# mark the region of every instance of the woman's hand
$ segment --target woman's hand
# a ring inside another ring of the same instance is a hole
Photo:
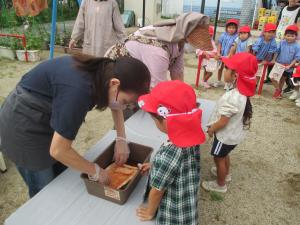
[[[142,175],[146,175],[149,171],[151,167],[151,163],[145,163],[141,164],[138,164],[138,167]]]
[[[117,165],[121,166],[126,162],[127,162],[130,152],[130,150],[125,138],[121,140],[116,139],[116,143],[114,149],[114,160]]]
[[[104,169],[100,168],[99,174],[99,178],[98,183],[105,185],[109,185],[110,183],[110,178],[108,174],[108,173],[109,172]]]
[[[149,212],[148,208],[146,207],[140,206],[142,207],[139,207],[136,211],[137,218],[138,216],[140,220],[143,221],[148,221],[153,219],[155,215]]]
[[[73,49],[75,47],[76,41],[72,39],[71,39],[69,43],[69,49]]]

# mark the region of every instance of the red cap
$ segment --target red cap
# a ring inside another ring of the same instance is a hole
[[[205,141],[205,135],[201,127],[202,110],[197,107],[195,93],[192,87],[180,81],[176,80],[177,81],[170,81],[162,82],[155,86],[150,93],[139,97],[138,103],[141,109],[147,112],[154,113],[165,118],[167,122],[167,130],[168,136],[172,143],[179,147],[189,147],[201,144]]]
[[[277,27],[276,25],[271,23],[267,23],[264,28],[264,32],[276,31]]]
[[[298,32],[299,30],[298,26],[296,25],[291,25],[287,27],[286,30],[287,31],[288,30]]]
[[[235,70],[238,76],[237,77],[237,88],[242,95],[249,96],[249,97],[254,95],[256,90],[256,77],[255,75],[258,69],[258,63],[256,57],[249,53],[248,53],[242,52],[244,53],[240,53],[236,54],[230,58],[223,57],[222,60],[226,66],[230,69]]]
[[[296,69],[296,71],[293,75],[294,78],[300,78],[300,67],[299,65]]]
[[[209,35],[212,36],[214,35],[214,27],[213,26],[209,26]]]
[[[251,29],[249,26],[242,26],[241,28],[240,26],[239,33],[250,33]]]
[[[236,19],[229,19],[226,23],[226,27],[227,25],[232,23],[237,25],[238,26],[239,25],[239,21]]]

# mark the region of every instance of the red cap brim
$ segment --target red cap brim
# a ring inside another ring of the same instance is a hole
[[[157,106],[156,101],[152,98],[151,94],[145,94],[147,95],[143,95],[139,97],[138,102],[139,107],[143,110],[147,112],[156,113],[157,113]]]

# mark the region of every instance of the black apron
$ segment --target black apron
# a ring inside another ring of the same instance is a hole
[[[50,125],[52,103],[51,99],[32,93],[18,85],[15,90],[12,91],[6,99],[0,110],[0,126],[1,148],[4,154],[18,166],[34,171],[41,170],[51,167],[56,161],[50,155],[49,151],[54,131]]]

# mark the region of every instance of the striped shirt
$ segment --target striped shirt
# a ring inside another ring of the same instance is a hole
[[[226,56],[228,55],[231,48],[234,42],[238,36],[238,34],[236,33],[232,35],[228,34],[230,33],[225,32],[223,33],[222,33],[218,41],[221,46],[221,54],[222,56]]]
[[[237,44],[236,53],[247,52],[248,52],[248,48],[253,45],[253,40],[251,38],[247,38],[249,39],[242,41],[239,37],[237,38],[236,38],[235,42],[236,46]]]
[[[156,225],[198,225],[198,219],[197,207],[198,199],[198,190],[200,182],[200,149],[199,145],[197,146],[186,148],[180,148],[169,142],[161,147],[154,157],[153,163],[151,168],[150,177],[150,186],[157,189],[165,192],[159,206],[156,218]]]
[[[274,38],[268,42],[265,42],[264,37],[262,36],[257,39],[257,41],[253,44],[252,49],[255,54],[256,52],[256,57],[258,61],[264,61],[262,60],[271,61],[272,59],[272,54],[276,53],[277,51],[277,44],[275,38]]]
[[[278,54],[276,61],[277,62],[281,64],[288,64],[288,65],[292,63],[292,61],[296,60],[300,61],[300,46],[297,42],[289,43],[285,40],[282,40],[279,45],[278,48],[277,52]],[[287,72],[292,72],[294,68],[290,68],[292,69],[287,70]]]

